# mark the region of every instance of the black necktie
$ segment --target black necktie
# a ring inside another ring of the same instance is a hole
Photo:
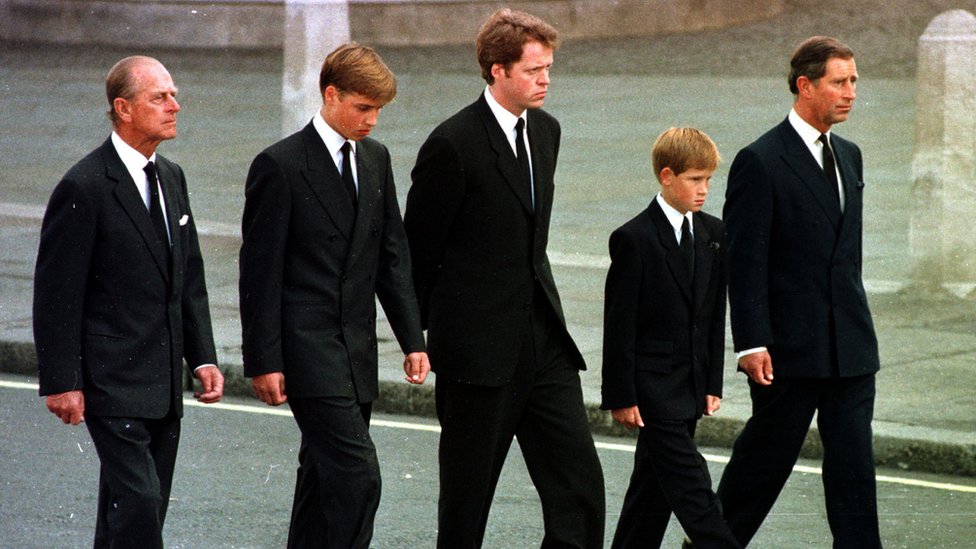
[[[694,249],[694,243],[689,220],[687,216],[684,216],[681,228],[681,237],[679,246],[687,264],[689,274],[693,275],[694,271],[695,258]]]
[[[148,208],[151,222],[159,241],[165,244],[166,248],[169,249],[169,243],[165,220],[162,211],[158,187],[158,178],[154,163],[150,161],[144,168],[146,174],[150,200]]]
[[[358,210],[358,199],[357,192],[353,176],[351,164],[351,155],[352,157],[351,144],[349,141],[345,141],[341,149],[343,154],[342,167],[342,172],[341,176],[343,184],[351,199],[354,210]]]
[[[528,155],[525,145],[524,138],[525,119],[519,118],[515,126],[517,134],[516,137],[516,153],[520,167],[520,170],[526,183],[529,188],[533,208],[534,210],[534,193],[532,187],[532,181],[531,172]]]
[[[837,201],[838,205],[840,203],[838,182],[834,156],[832,153],[827,136],[822,133],[818,139],[822,144],[822,151],[823,167],[828,183],[831,188],[832,194]]]

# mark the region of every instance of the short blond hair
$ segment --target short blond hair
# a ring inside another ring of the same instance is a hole
[[[669,168],[676,176],[690,169],[715,170],[720,162],[720,156],[717,147],[711,138],[703,132],[694,128],[676,128],[672,127],[660,134],[655,141],[652,148],[652,163],[656,178],[660,176],[661,171],[665,168]]]
[[[320,72],[320,93],[324,94],[327,87],[332,84],[339,92],[354,93],[385,104],[390,102],[395,98],[397,90],[396,77],[373,48],[351,42],[339,46],[326,57]]]

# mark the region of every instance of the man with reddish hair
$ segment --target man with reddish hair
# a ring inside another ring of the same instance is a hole
[[[477,37],[477,55],[487,87],[477,100],[435,128],[419,151],[408,196],[405,221],[414,263],[415,283],[429,342],[432,367],[437,374],[436,407],[442,430],[439,453],[440,479],[438,547],[455,549],[481,546],[495,486],[513,439],[517,437],[527,466],[541,500],[546,524],[543,546],[603,547],[604,489],[602,473],[583,406],[579,372],[586,365],[567,328],[546,252],[560,135],[558,121],[541,110],[550,84],[549,72],[558,42],[556,30],[535,16],[506,9],[491,15]]]

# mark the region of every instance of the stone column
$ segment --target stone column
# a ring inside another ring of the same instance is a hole
[[[917,74],[915,145],[912,167],[913,181],[909,245],[914,267],[912,275],[914,286],[936,290],[948,290],[960,295],[971,294],[976,284],[976,150],[976,16],[964,10],[952,10],[935,17],[920,38]]]
[[[288,135],[304,127],[322,106],[322,98],[319,91],[318,80],[321,67],[326,55],[340,45],[350,40],[349,0],[286,0],[283,49],[282,114],[282,135]]]

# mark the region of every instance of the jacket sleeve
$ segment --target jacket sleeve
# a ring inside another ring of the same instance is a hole
[[[611,262],[606,279],[603,342],[602,387],[602,409],[617,409],[637,405],[635,381],[636,339],[638,305],[641,300],[640,293],[643,267],[638,245],[633,235],[619,230],[611,234],[609,241]]]
[[[85,296],[97,229],[97,216],[93,206],[81,187],[74,181],[65,179],[58,184],[51,196],[43,219],[34,280],[33,327],[39,370],[40,395],[50,395],[83,388],[82,338]]]
[[[729,282],[729,297],[734,347],[736,351],[774,344],[769,307],[769,257],[771,230],[773,219],[773,187],[762,160],[755,151],[747,148],[739,152],[730,168],[723,217],[726,226]]]
[[[204,264],[195,224],[195,219],[190,208],[186,182],[182,170],[179,171],[181,188],[188,215],[188,231],[189,237],[186,264],[184,268],[182,303],[184,354],[188,366],[192,369],[203,364],[216,364],[217,360],[205,276]]]
[[[384,182],[383,232],[378,264],[376,293],[385,312],[403,353],[407,354],[425,350],[425,346],[418,307],[411,275],[411,262],[410,253],[398,203],[390,158],[386,153],[386,178]]]
[[[427,324],[427,304],[431,289],[436,282],[436,276],[450,230],[465,195],[465,179],[463,165],[456,149],[447,137],[432,134],[420,149],[415,166],[412,171],[412,184],[408,193],[404,223],[413,263],[414,283],[424,329]]]
[[[706,394],[721,397],[723,389],[724,375],[725,343],[725,325],[727,302],[727,288],[728,278],[723,227],[720,223],[715,230],[711,231],[714,236],[712,242],[715,247],[716,259],[719,263],[718,284],[709,332],[708,347],[708,378],[706,384]]]
[[[242,224],[243,240],[240,253],[240,277],[239,284],[243,345],[244,374],[249,377],[267,373],[284,371],[282,340],[281,304],[284,272],[284,259],[290,222],[291,194],[283,173],[275,160],[266,153],[261,153],[252,163],[245,185],[245,201]]]

